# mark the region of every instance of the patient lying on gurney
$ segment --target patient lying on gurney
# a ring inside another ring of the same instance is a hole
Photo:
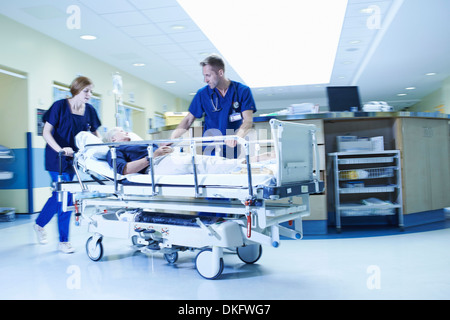
[[[161,146],[153,145],[153,157],[154,174],[159,175],[169,175],[192,174],[193,170],[191,154],[173,153],[173,149],[169,146]],[[124,175],[134,173],[149,173],[148,145],[144,145],[124,145],[116,147],[116,164],[118,173]],[[229,159],[213,156],[196,155],[197,174],[218,174],[241,173],[245,167],[243,159]],[[126,142],[131,140],[127,132],[120,127],[111,129],[106,136],[107,142]],[[273,158],[273,154],[267,154],[258,157],[258,160],[267,160]],[[107,162],[112,168],[111,150],[107,155]],[[258,168],[259,173],[271,173],[270,169],[262,168]]]

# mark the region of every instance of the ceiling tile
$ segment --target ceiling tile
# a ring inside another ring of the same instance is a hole
[[[186,58],[188,59],[171,59],[170,62],[173,65],[178,67],[185,66],[189,66],[194,64],[198,62],[190,58]]]
[[[164,53],[164,57],[167,61],[178,60],[183,60],[192,59],[190,55],[184,51],[183,51],[179,50],[181,51],[169,52]]]
[[[102,17],[108,21],[113,25],[119,27],[128,26],[141,25],[149,23],[148,19],[138,11],[135,11],[131,12],[126,12],[107,14],[101,15],[101,18]]]
[[[124,53],[117,53],[111,54],[109,55],[119,60],[138,60],[143,58],[139,55],[133,52],[126,52]]]
[[[0,7],[0,13],[5,16],[106,62],[121,70],[135,75],[151,83],[159,84],[168,79],[176,79],[178,84],[164,89],[189,99],[188,93],[195,91],[203,84],[202,72],[199,63],[207,54],[219,53],[212,43],[201,33],[197,26],[179,6],[176,0],[76,0],[72,1],[42,0],[5,0]],[[450,0],[418,1],[404,0],[399,11],[391,25],[382,39],[366,65],[361,64],[381,29],[370,29],[366,26],[371,13],[362,13],[361,9],[374,5],[380,7],[382,27],[385,18],[395,6],[398,0],[349,0],[330,85],[352,85],[356,73],[360,72],[357,85],[361,87],[362,99],[389,99],[385,93],[395,94],[391,99],[398,99],[395,95],[397,89],[412,85],[417,87],[415,94],[425,94],[437,89],[442,81],[449,76],[450,64],[448,57],[449,45],[447,30]],[[305,99],[313,94],[325,95],[322,90],[304,85],[281,89],[277,88],[253,92],[260,96],[271,94],[267,99],[274,100],[291,98],[297,100]],[[72,4],[79,5],[82,17],[82,32],[91,32],[99,37],[97,41],[87,42],[79,39],[79,32],[64,27],[68,15],[65,10]],[[226,73],[229,78],[239,81],[239,76],[229,64]],[[424,78],[423,73],[437,71],[440,76]],[[133,68],[133,62],[146,62],[146,68]],[[390,72],[401,68],[405,70],[392,76]],[[173,25],[184,25],[185,29],[173,29]],[[344,61],[354,61],[347,66]],[[352,40],[360,40],[352,45]],[[354,51],[347,51],[353,48],[359,49]]]
[[[165,7],[169,7],[178,6],[177,0],[127,0],[132,4],[139,10],[152,9]]]
[[[119,28],[122,30],[130,36],[133,37],[140,37],[147,36],[160,35],[163,33],[153,24],[146,24],[144,25],[128,26]]]
[[[166,45],[148,46],[149,49],[154,52],[158,54],[162,54],[172,52],[177,52],[182,51],[181,47],[176,44],[168,44]]]
[[[159,22],[164,22],[173,21],[186,20],[191,19],[181,7],[177,6],[178,7],[169,7],[159,8],[148,10],[143,10],[142,13],[144,14],[152,20],[152,22],[158,23]]]
[[[184,43],[183,46],[184,49],[190,52],[195,52],[199,54],[207,54],[216,52],[217,54],[217,49],[212,45],[210,41],[194,41],[192,42]]]
[[[192,42],[205,41],[209,41],[207,37],[200,31],[196,31],[194,32],[185,32],[173,34],[171,34],[171,37],[178,43]]]
[[[393,0],[385,0],[383,1],[376,1],[356,2],[349,3],[348,7],[347,8],[346,17],[358,17],[356,16],[368,17],[372,14],[369,13],[365,13],[360,11],[367,8],[370,6],[375,6],[379,8],[382,15],[387,13],[391,4]]]
[[[102,14],[118,12],[123,12],[132,11],[136,9],[126,1],[122,1],[98,0],[93,1],[91,0],[77,0],[94,11],[98,14]]]
[[[176,21],[171,21],[161,22],[155,23],[160,29],[169,34],[173,33],[190,32],[195,31],[199,31],[199,29],[197,25],[191,20],[178,20]],[[181,26],[185,27],[183,29],[173,28],[175,26]]]
[[[159,45],[172,44],[173,42],[173,40],[166,35],[159,35],[155,36],[149,36],[139,37],[135,37],[135,41],[136,40],[142,44],[148,46],[154,46]]]
[[[61,10],[51,5],[45,5],[41,6],[27,7],[22,9],[23,11],[39,20],[45,20],[66,17],[66,13]]]

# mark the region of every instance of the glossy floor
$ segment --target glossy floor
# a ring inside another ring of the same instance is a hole
[[[279,248],[264,247],[261,259],[255,265],[245,265],[234,253],[226,252],[224,256],[225,270],[218,280],[205,280],[197,273],[194,263],[196,252],[182,252],[176,265],[169,265],[160,253],[146,254],[134,251],[127,240],[104,238],[104,258],[95,263],[86,256],[85,243],[89,235],[85,227],[71,226],[71,241],[76,250],[74,254],[62,254],[57,251],[57,234],[56,217],[47,227],[50,242],[46,245],[36,244],[33,227],[34,219],[19,218],[14,222],[0,224],[0,299],[221,299],[282,300],[291,299],[450,299],[450,229],[446,223],[419,229],[400,232],[396,229],[383,229],[360,231],[345,230],[341,235],[311,236],[299,241],[283,240]]]

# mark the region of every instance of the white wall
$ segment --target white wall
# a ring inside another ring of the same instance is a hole
[[[409,108],[410,111],[427,112],[441,112],[446,114],[450,114],[450,77],[443,81],[441,88],[424,97],[420,102]]]
[[[27,73],[29,90],[28,101],[29,114],[28,119],[28,131],[36,132],[36,121],[35,108],[47,109],[53,102],[52,85],[54,81],[69,84],[79,73],[92,79],[95,85],[94,91],[102,96],[102,109],[101,120],[107,126],[115,125],[114,108],[114,97],[112,93],[112,74],[119,71],[123,78],[124,99],[130,92],[134,92],[135,100],[134,104],[146,110],[146,117],[152,117],[154,111],[162,111],[162,106],[166,104],[171,112],[187,108],[188,102],[150,84],[132,76],[81,52],[65,45],[53,39],[15,22],[4,16],[0,15],[0,40],[3,45],[0,54],[1,65]],[[34,142],[38,146],[42,146],[43,142],[41,138],[36,138]]]
[[[37,135],[36,114],[36,109],[48,109],[54,101],[52,85],[55,81],[68,85],[77,75],[81,74],[91,78],[95,85],[94,92],[100,95],[102,100],[102,111],[99,115],[103,125],[109,127],[115,126],[115,101],[112,92],[112,75],[118,71],[123,77],[123,95],[125,103],[130,92],[134,93],[135,100],[133,104],[144,110],[145,123],[148,123],[148,118],[153,117],[155,111],[162,112],[163,105],[167,105],[167,111],[180,111],[188,108],[188,102],[116,68],[16,22],[0,14],[0,68],[17,71],[26,75],[25,84],[15,85],[15,80],[8,79],[8,85],[10,89],[2,91],[2,97],[8,94],[8,90],[22,90],[24,99],[19,102],[16,98],[15,103],[6,103],[6,99],[2,99],[5,103],[0,103],[0,115],[3,128],[1,132],[2,137],[1,144],[22,152],[26,147],[25,132],[32,132],[33,139],[34,167],[34,175],[35,185],[34,192],[35,212],[40,210],[50,194],[49,179],[43,165],[43,149],[45,145],[44,139]],[[0,207],[5,206],[19,208],[18,212],[26,212],[26,189],[23,189],[22,182],[20,189],[0,188]],[[26,172],[15,172],[23,179]]]

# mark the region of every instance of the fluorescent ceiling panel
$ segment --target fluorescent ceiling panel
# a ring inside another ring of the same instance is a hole
[[[251,87],[264,87],[285,86],[329,83],[335,58],[348,0],[189,0],[176,0],[210,40],[232,68],[239,74],[245,83]]]

